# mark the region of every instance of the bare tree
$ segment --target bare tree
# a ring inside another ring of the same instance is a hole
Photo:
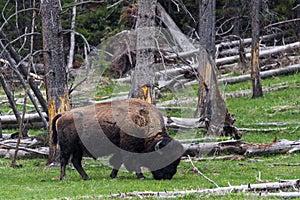
[[[201,0],[199,4],[199,24],[198,31],[200,39],[200,45],[205,49],[206,49],[210,56],[214,59],[215,57],[215,14],[216,4],[215,0]]]
[[[206,121],[207,128],[207,133],[210,135],[221,135],[223,130],[224,123],[226,114],[226,105],[220,93],[218,86],[217,75],[217,71],[215,63],[215,0],[210,1],[208,0],[200,1],[199,8],[199,34],[201,47],[199,48],[198,65],[199,88],[198,89],[198,103],[196,111],[194,116],[199,116]]]
[[[199,2],[199,31],[198,29],[199,34],[201,47],[200,46],[199,56],[198,61],[199,59],[198,75],[199,79],[198,96],[198,102],[197,109],[194,115],[197,116],[205,116],[209,117],[208,109],[208,102],[205,103],[209,90],[207,80],[208,77],[205,77],[206,73],[205,72],[207,65],[212,65],[208,62],[209,57],[214,58],[215,50],[215,0],[211,1],[207,0],[204,0]]]
[[[56,114],[68,110],[70,107],[68,93],[67,83],[66,68],[64,60],[63,42],[63,38],[60,15],[61,13],[61,9],[60,0],[42,0],[41,3],[40,10],[42,23],[43,39],[44,58],[45,70],[45,77],[46,90],[48,106],[48,111],[49,121],[51,122]],[[55,148],[52,144],[52,125],[50,122],[50,131],[49,143],[50,147],[49,158],[49,163],[53,160],[55,156]]]
[[[251,71],[252,85],[252,89],[253,93],[252,94],[252,98],[256,98],[262,96],[263,96],[260,73],[259,62],[259,30],[260,32],[259,25],[259,16],[260,4],[260,0],[252,0],[252,11],[251,15],[252,15],[251,21],[252,31],[252,35],[251,64]]]
[[[148,102],[153,103],[155,98],[154,91],[154,71],[153,67],[154,61],[154,56],[155,40],[154,36],[155,32],[155,20],[156,0],[138,0],[138,13],[136,25],[137,37],[137,44],[136,63],[133,80],[129,96],[132,97],[142,99]]]
[[[75,43],[75,32],[72,31],[70,34],[70,46],[68,62],[67,67],[68,71],[72,68],[74,59]],[[76,17],[77,5],[76,7],[77,0],[74,0],[75,5],[73,6],[72,11],[71,26],[71,30],[74,30],[76,23]]]

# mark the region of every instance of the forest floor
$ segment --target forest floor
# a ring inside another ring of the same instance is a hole
[[[146,171],[147,180],[135,180],[135,175],[122,170],[118,178],[113,180],[109,178],[110,170],[108,163],[108,158],[93,160],[89,158],[84,159],[84,168],[93,180],[87,181],[82,181],[77,171],[68,166],[67,172],[68,180],[59,182],[59,168],[55,167],[51,168],[45,166],[47,159],[20,159],[16,161],[23,166],[19,168],[10,168],[11,159],[5,158],[0,158],[0,175],[1,179],[0,190],[0,196],[4,199],[96,199],[100,198],[107,199],[111,197],[130,197],[135,199],[144,197],[142,193],[133,193],[137,191],[141,192],[150,191],[155,193],[160,192],[166,193],[170,192],[170,196],[180,199],[193,199],[197,198],[210,199],[257,199],[259,195],[273,192],[271,191],[250,191],[238,192],[234,190],[222,194],[211,193],[187,193],[177,196],[172,196],[173,191],[185,191],[205,189],[213,189],[217,187],[199,174],[197,170],[215,182],[219,187],[223,187],[277,182],[281,180],[292,180],[299,179],[300,169],[300,152],[244,157],[231,160],[220,160],[210,156],[201,156],[202,160],[193,160],[185,159],[180,163],[177,173],[171,181],[159,181],[153,180],[150,173]],[[243,131],[242,140],[246,142],[265,143],[271,143],[275,139],[300,140],[299,122],[300,116],[300,73],[263,79],[263,87],[287,85],[286,88],[267,93],[261,98],[253,99],[248,95],[235,98],[226,98],[226,104],[229,112],[235,114],[236,121],[235,126]],[[174,138],[178,139],[206,137],[203,130],[194,129],[187,131],[171,131]],[[238,92],[251,89],[251,81],[227,85],[225,93]],[[177,91],[176,96],[172,96],[171,92],[165,91],[161,102],[176,98],[180,98],[181,92]],[[193,112],[189,109],[178,114],[175,111],[174,115],[187,116]],[[45,130],[29,130],[29,135],[35,135]],[[295,188],[285,188],[280,192],[288,192],[295,191]],[[194,105],[172,105],[175,107],[182,106],[190,108]],[[17,130],[3,130],[4,133],[10,133]],[[154,199],[159,197],[149,196]],[[192,87],[190,91],[196,91]],[[267,199],[273,198],[268,195]]]

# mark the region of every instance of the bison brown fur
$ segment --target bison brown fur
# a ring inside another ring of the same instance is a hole
[[[84,152],[95,158],[111,154],[110,163],[113,167],[110,177],[115,178],[122,163],[127,170],[136,172],[137,178],[145,178],[141,171],[142,166],[148,168],[151,172],[154,178],[158,180],[163,179],[172,179],[177,170],[183,150],[183,146],[177,141],[171,138],[167,132],[162,115],[156,107],[144,101],[136,99],[128,99],[95,104],[75,109],[59,114],[54,117],[52,122],[53,140],[53,145],[59,144],[61,168],[60,179],[62,180],[66,178],[66,166],[70,158],[74,166],[84,180],[90,179],[84,170],[81,163]]]

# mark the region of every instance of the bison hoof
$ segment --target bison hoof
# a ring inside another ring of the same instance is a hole
[[[111,174],[110,176],[113,180],[114,179],[117,177],[115,174]]]
[[[146,179],[146,177],[141,173],[136,173],[136,178],[142,180]]]
[[[117,177],[118,170],[117,169],[113,169],[110,175],[111,178],[113,179]]]
[[[91,180],[90,177],[84,177],[83,180]]]

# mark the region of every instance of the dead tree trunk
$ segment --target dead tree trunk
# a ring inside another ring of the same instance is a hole
[[[68,72],[70,71],[73,65],[74,58],[75,46],[75,32],[71,32],[70,35],[70,46],[68,62],[67,67]],[[72,9],[72,13],[71,26],[71,30],[74,30],[75,29],[76,21],[76,15],[77,7],[78,6],[74,5]],[[77,0],[74,0],[74,2],[76,5],[77,1]]]
[[[59,0],[50,0],[46,1],[41,1],[41,9],[43,38],[43,48],[46,53],[44,53],[44,57],[45,73],[47,75],[45,79],[46,90],[48,105],[48,113],[50,125],[49,135],[49,162],[52,162],[55,157],[55,148],[52,144],[52,126],[51,122],[56,114],[70,109],[67,84],[66,67],[65,68],[63,45],[63,38],[60,15],[61,11],[61,6]]]
[[[225,120],[226,106],[224,101],[221,96],[218,86],[217,75],[215,61],[215,0],[210,1],[204,0],[206,1],[200,1],[199,10],[199,32],[201,48],[200,49],[198,59],[199,64],[198,69],[199,84],[198,93],[198,103],[196,113],[195,111],[195,116],[200,116],[206,120],[207,124],[208,135],[221,135],[222,133]]]
[[[259,16],[260,0],[252,0],[252,23],[251,21],[252,29],[252,41],[251,60],[251,69],[252,87],[253,91],[252,98],[255,98],[263,96],[261,81],[259,63]]]
[[[200,39],[200,44],[201,46],[199,52],[200,56],[198,58],[199,65],[198,70],[199,83],[198,94],[198,104],[195,116],[202,116],[210,118],[210,113],[207,111],[211,108],[208,108],[209,105],[207,101],[210,89],[208,84],[205,70],[207,70],[208,65],[215,66],[209,62],[210,57],[214,62],[215,56],[215,0],[204,0],[199,2],[199,29],[198,31]]]
[[[208,53],[214,60],[215,58],[215,5],[215,0],[201,0],[199,4],[199,30],[200,44]]]
[[[138,0],[138,15],[136,24],[137,38],[137,42],[136,65],[134,73],[133,81],[131,87],[130,93],[130,97],[142,99],[150,103],[153,103],[155,98],[154,91],[154,83],[155,73],[153,68],[154,60],[155,38],[154,39],[155,31],[155,22],[156,0]]]

